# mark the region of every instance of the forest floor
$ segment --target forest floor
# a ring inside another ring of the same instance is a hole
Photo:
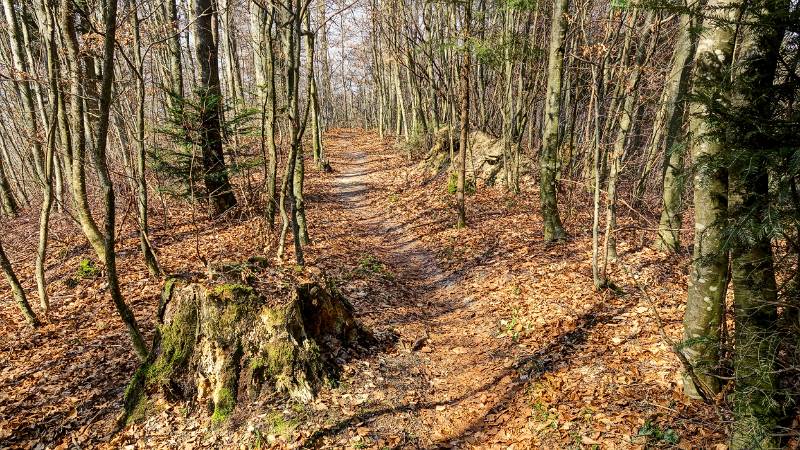
[[[468,229],[455,230],[454,197],[446,192],[446,175],[427,181],[401,151],[371,132],[333,129],[325,139],[334,174],[323,174],[308,168],[306,204],[312,242],[307,251],[308,265],[321,268],[353,302],[358,318],[378,334],[396,333],[397,343],[346,363],[336,388],[324,389],[313,403],[303,404],[275,396],[239,407],[227,424],[213,427],[204,411],[192,411],[182,404],[166,404],[145,421],[113,434],[124,388],[137,363],[100,278],[75,272],[89,251],[69,218],[60,215],[54,223],[54,241],[48,269],[54,306],[45,326],[33,331],[24,326],[4,284],[0,293],[0,359],[0,448],[266,448],[270,447],[349,448],[724,448],[728,418],[725,409],[688,401],[681,394],[679,363],[661,336],[653,311],[658,311],[666,335],[680,341],[687,257],[670,256],[649,249],[652,231],[628,225],[652,219],[622,214],[619,241],[620,262],[610,272],[620,291],[594,291],[591,274],[591,213],[587,194],[570,188],[563,218],[572,239],[559,245],[543,245],[536,187],[527,179],[520,195],[510,196],[500,189],[482,188],[468,198]],[[263,224],[259,218],[194,222],[187,216],[154,218],[153,239],[167,273],[202,271],[202,259],[243,260],[264,250]],[[118,246],[124,292],[147,336],[151,336],[161,283],[148,277],[138,255],[136,235],[124,226]],[[3,241],[23,279],[31,280],[37,214],[31,213],[4,226]],[[631,276],[648,289],[648,296],[641,295]],[[35,303],[33,284],[25,283]]]

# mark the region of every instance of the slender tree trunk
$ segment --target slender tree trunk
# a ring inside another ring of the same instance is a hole
[[[172,109],[176,107],[173,96],[184,97],[183,67],[181,55],[182,54],[181,43],[181,33],[178,18],[177,4],[176,0],[164,0],[161,4],[163,18],[170,34],[167,41],[168,47],[167,51],[169,66],[169,87],[171,95],[167,95],[168,106]]]
[[[114,73],[114,59],[117,12],[117,0],[108,0],[104,8],[105,18],[105,32],[103,52],[103,75],[99,103],[99,113],[97,129],[98,141],[95,147],[95,162],[105,205],[104,262],[106,267],[109,289],[112,299],[119,314],[126,326],[136,352],[141,360],[145,360],[149,351],[140,332],[133,313],[125,302],[122,295],[116,265],[115,238],[115,219],[116,209],[114,189],[108,170],[106,153],[112,88]]]
[[[463,35],[462,39],[463,45],[463,57],[460,69],[460,136],[458,162],[457,185],[456,199],[458,216],[457,221],[457,228],[462,228],[466,226],[465,188],[466,168],[466,157],[468,149],[469,138],[470,84],[470,66],[471,62],[469,45],[471,17],[471,0],[468,0],[464,5],[464,10]]]
[[[566,239],[566,234],[559,216],[557,201],[557,161],[559,141],[559,118],[561,107],[561,90],[565,40],[567,25],[566,15],[569,7],[569,0],[554,0],[548,63],[548,75],[542,145],[540,160],[540,188],[542,217],[544,224],[544,242],[551,242]]]
[[[393,65],[394,69],[394,78],[396,95],[398,124],[396,132],[398,136],[402,134],[406,143],[409,139],[409,128],[407,118],[404,96],[401,85],[400,70],[399,63],[395,62]]]
[[[619,126],[610,159],[610,169],[607,180],[606,217],[606,228],[604,246],[604,262],[617,259],[616,242],[615,236],[616,228],[617,185],[628,142],[628,138],[633,125],[635,110],[638,98],[638,87],[642,72],[642,68],[646,61],[648,55],[651,26],[654,13],[649,11],[645,20],[633,67],[627,80],[625,91],[625,97],[619,121]]]
[[[47,6],[43,5],[40,10],[41,32],[47,35],[44,39],[45,45],[49,86],[50,121],[48,127],[46,152],[44,156],[44,168],[43,172],[44,178],[42,187],[43,195],[39,224],[39,235],[35,268],[35,277],[37,285],[37,290],[40,301],[40,306],[46,313],[49,309],[49,301],[45,273],[45,267],[48,244],[49,224],[53,201],[53,183],[57,126],[57,118],[59,113],[58,90],[58,58],[56,44],[55,21]]]
[[[6,172],[5,165],[9,163],[5,161],[1,154],[0,157],[0,206],[2,209],[3,214],[9,217],[16,217],[19,208],[10,185]]]
[[[299,114],[299,87],[300,41],[302,20],[301,15],[302,4],[300,0],[289,0],[288,6],[289,10],[285,11],[288,20],[280,20],[285,23],[282,32],[286,59],[285,82],[287,102],[287,109],[291,144],[281,189],[280,205],[281,209],[282,227],[278,250],[278,257],[283,256],[285,239],[290,223],[292,228],[296,263],[300,266],[304,265],[301,224],[298,219],[300,213],[297,207],[302,207],[302,199],[299,204],[296,197],[295,180],[298,160],[302,157],[302,129]],[[289,213],[284,209],[288,199],[290,209]],[[302,183],[298,186],[302,190]]]
[[[254,45],[254,65],[259,105],[262,109],[262,137],[261,141],[262,151],[265,156],[265,170],[266,216],[269,227],[273,226],[278,202],[277,195],[277,148],[275,140],[276,91],[275,80],[275,57],[274,44],[271,31],[271,25],[273,21],[273,12],[266,11],[254,2],[251,2],[251,35]]]
[[[28,303],[25,293],[16,275],[10,262],[5,253],[1,241],[0,244],[0,267],[3,271],[6,278],[10,286],[15,300],[22,314],[31,326],[36,327],[39,325],[39,321]]]
[[[599,264],[599,231],[601,176],[600,171],[600,161],[601,155],[600,144],[601,140],[600,113],[600,92],[602,89],[602,76],[605,60],[605,56],[600,64],[592,69],[593,91],[591,97],[591,102],[593,109],[593,119],[594,129],[592,147],[593,207],[592,246],[592,268],[594,285],[597,290],[606,287],[608,283],[605,269],[601,272]]]
[[[320,27],[318,32],[319,36],[319,46],[318,57],[320,61],[321,69],[321,74],[320,79],[321,83],[321,92],[320,103],[322,108],[320,129],[324,130],[328,128],[333,117],[333,94],[331,82],[330,63],[328,53],[329,49],[327,27],[326,1],[319,1],[317,4]]]
[[[34,164],[38,181],[42,184],[45,177],[44,171],[43,150],[39,134],[39,127],[36,115],[36,109],[32,81],[25,80],[17,83],[17,87],[23,109],[23,114],[26,125],[27,138],[31,145]],[[3,4],[14,69],[23,76],[33,76],[24,52],[23,37],[22,32],[11,0],[3,0]]]
[[[71,186],[75,209],[83,231],[99,258],[106,261],[106,251],[105,240],[91,213],[86,188],[86,173],[85,169],[86,143],[84,103],[82,99],[83,74],[80,50],[75,25],[75,14],[71,3],[65,3],[62,7],[62,28],[66,43],[68,57],[67,61],[70,71],[70,106],[71,126],[64,119],[61,124],[62,142],[66,143],[71,152]],[[62,115],[66,120],[66,113]]]
[[[148,210],[148,197],[145,168],[146,157],[145,144],[145,107],[146,95],[144,75],[144,62],[141,49],[140,22],[138,15],[138,3],[133,0],[134,10],[131,15],[131,19],[133,27],[134,47],[134,58],[138,73],[136,78],[137,94],[136,135],[137,151],[135,177],[136,181],[138,216],[140,239],[140,246],[145,264],[151,276],[157,277],[161,275],[161,269],[157,261],[156,256],[149,239]]]
[[[308,10],[305,21],[307,30],[306,37],[306,53],[308,98],[310,122],[312,134],[311,138],[312,144],[312,152],[314,161],[317,165],[318,169],[323,170],[327,164],[325,160],[322,138],[321,116],[314,61],[315,57],[315,40],[314,35],[311,31],[310,10]]]
[[[662,209],[656,241],[656,248],[676,253],[680,247],[680,229],[682,225],[681,208],[681,199],[683,195],[684,181],[683,168],[686,143],[682,133],[686,100],[685,96],[696,46],[696,32],[691,31],[697,26],[698,19],[688,14],[683,14],[680,19],[679,30],[671,67],[662,96],[661,121],[657,116],[651,143],[652,149],[648,152],[654,154],[664,153]],[[639,190],[639,197],[643,192],[642,186]],[[638,185],[643,186],[643,180]]]

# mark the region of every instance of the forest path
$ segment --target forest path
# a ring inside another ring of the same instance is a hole
[[[398,189],[398,179],[392,180],[388,173],[405,163],[399,153],[375,144],[376,135],[343,130],[329,137],[327,144],[336,173],[334,184],[338,205],[343,212],[341,220],[348,222],[355,238],[367,242],[372,254],[389,269],[401,292],[392,304],[368,305],[374,322],[387,325],[398,332],[401,341],[397,352],[387,356],[382,370],[384,382],[376,384],[373,392],[377,397],[389,399],[393,407],[357,416],[340,424],[340,428],[367,427],[375,444],[383,437],[390,446],[398,445],[396,434],[403,435],[402,446],[437,447],[482,442],[486,437],[483,432],[490,428],[491,398],[504,397],[513,385],[514,370],[504,364],[506,353],[495,337],[497,326],[485,305],[470,296],[463,275],[448,272],[440,267],[433,249],[426,248],[418,234],[426,231],[422,223],[425,217],[402,217],[392,206],[392,189]]]

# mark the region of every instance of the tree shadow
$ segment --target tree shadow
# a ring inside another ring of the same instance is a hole
[[[634,300],[627,300],[621,307],[610,308],[607,302],[597,302],[589,310],[578,317],[574,328],[561,334],[551,342],[533,353],[519,357],[511,367],[503,369],[496,375],[476,388],[450,400],[437,402],[430,401],[383,408],[364,412],[347,418],[313,433],[303,444],[303,448],[317,448],[324,438],[333,436],[360,423],[369,422],[379,417],[401,413],[418,412],[424,410],[434,410],[438,407],[452,406],[496,388],[503,379],[509,376],[514,376],[515,380],[485,415],[467,424],[458,435],[445,438],[434,443],[431,447],[438,448],[449,446],[449,442],[460,440],[475,433],[493,427],[485,419],[490,415],[495,414],[507,408],[517,396],[524,392],[529,385],[538,380],[547,373],[569,365],[574,354],[584,346],[596,327],[614,321],[616,317],[632,306]]]

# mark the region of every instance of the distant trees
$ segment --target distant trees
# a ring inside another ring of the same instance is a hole
[[[615,240],[622,227],[653,230],[654,246],[669,253],[682,253],[681,235],[694,237],[681,351],[689,361],[693,375],[684,377],[686,394],[711,399],[721,392],[727,372],[735,373],[735,428],[732,447],[747,448],[776,444],[774,437],[779,379],[784,356],[797,350],[776,351],[787,346],[782,323],[797,331],[795,261],[799,251],[796,222],[800,209],[797,182],[797,140],[786,131],[796,127],[797,37],[784,31],[790,18],[796,24],[796,6],[776,0],[675,2],[658,9],[624,2],[573,4],[559,0],[548,3],[509,2],[498,5],[482,4],[473,24],[470,70],[474,77],[468,94],[476,101],[465,119],[460,106],[459,78],[466,64],[454,50],[459,40],[453,8],[429,9],[421,2],[373,1],[370,6],[370,51],[364,61],[372,77],[373,101],[359,112],[380,131],[390,130],[409,147],[426,144],[424,127],[413,127],[414,121],[475,128],[510,139],[502,164],[515,165],[520,158],[525,171],[537,170],[545,242],[566,238],[558,204],[559,185],[570,182],[567,192],[584,185],[594,194],[593,267],[595,285],[601,289],[614,286],[609,277],[620,256]],[[617,225],[618,207],[634,210],[634,225]],[[658,220],[652,223],[639,209],[657,203]],[[690,227],[684,227],[682,217],[689,203],[695,215]],[[733,310],[728,311],[724,302],[729,284],[734,290]],[[459,189],[453,207],[458,223],[463,215]],[[784,290],[774,281],[783,275],[794,279]],[[734,319],[733,341],[729,339],[726,320]],[[416,105],[428,105],[421,119],[416,117]],[[511,175],[506,184],[511,194],[517,190]],[[694,202],[685,202],[685,189],[691,189]],[[529,41],[536,45],[529,54],[522,50]],[[538,166],[524,162],[538,156]],[[520,145],[522,158],[511,149]]]

